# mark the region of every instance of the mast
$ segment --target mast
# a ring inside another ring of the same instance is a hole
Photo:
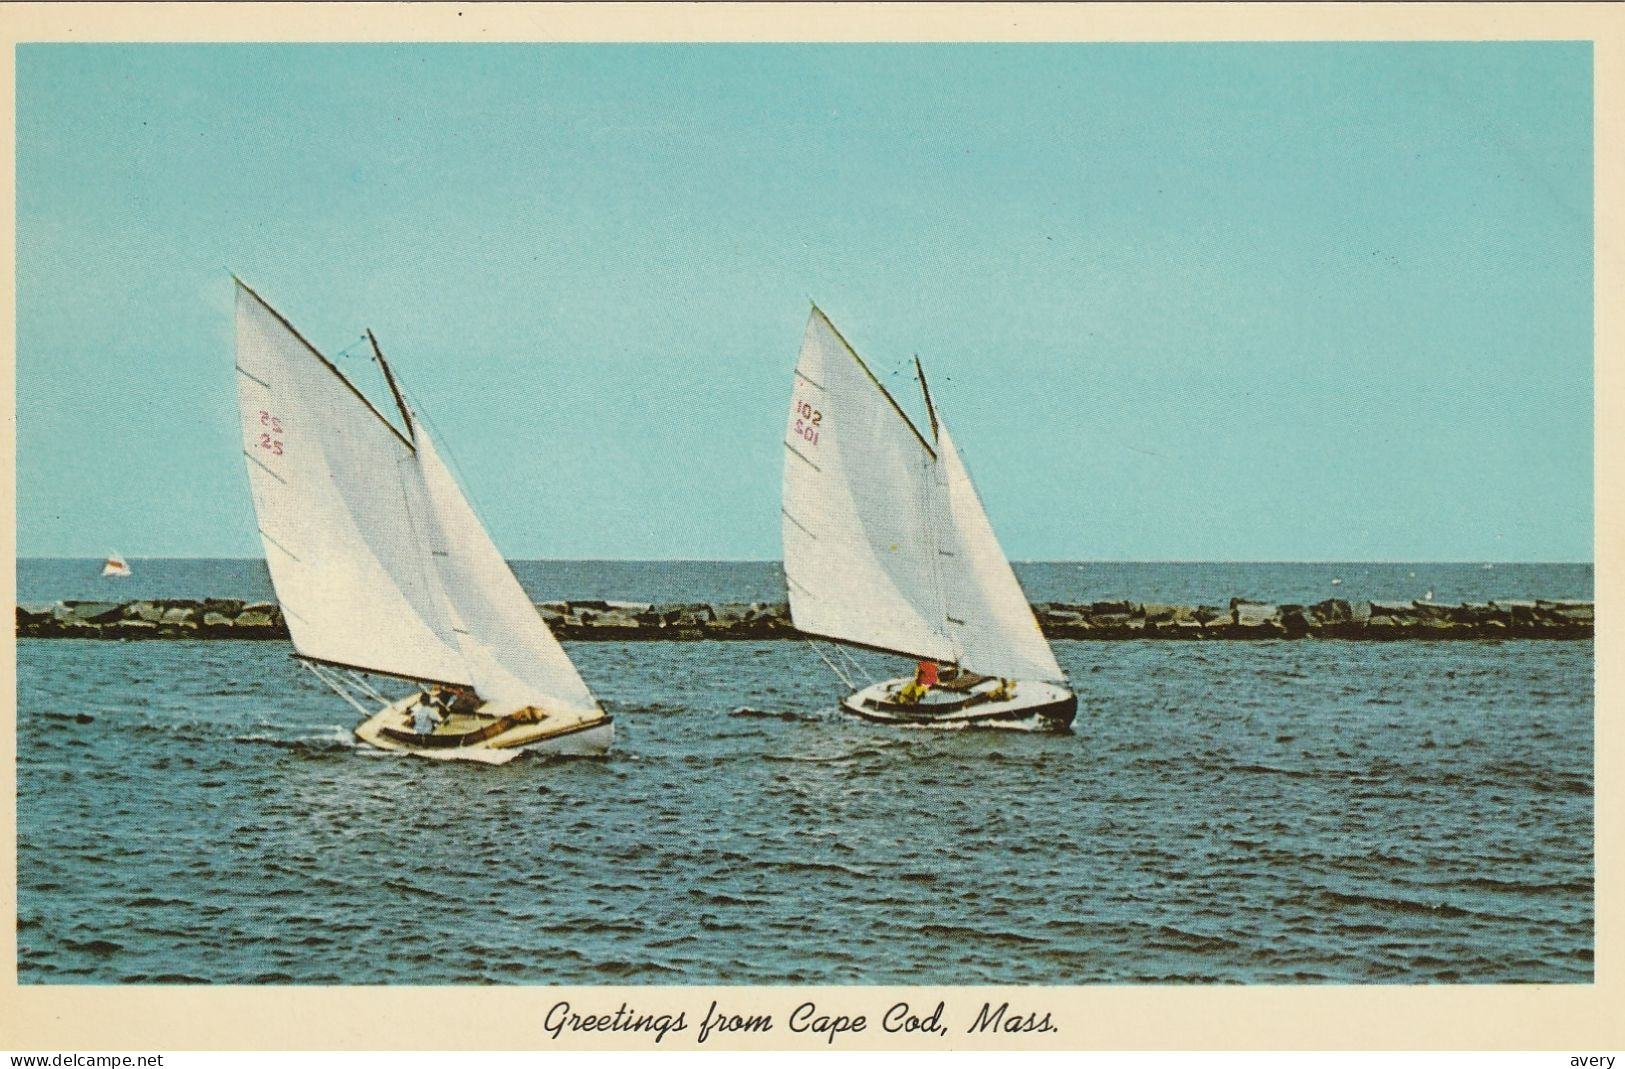
[[[919,357],[916,353],[914,360],[916,366],[918,379],[922,392],[929,417],[933,440],[940,442],[939,428],[937,416]]]
[[[957,551],[949,547],[952,543],[950,508],[945,476],[939,420],[933,404],[920,359],[916,353],[914,359],[919,383],[928,414],[933,439],[937,444],[938,454],[934,459],[928,484],[932,499],[926,508],[925,520],[929,528],[933,542],[930,563],[945,629],[954,651],[954,663],[958,663],[964,653],[961,637],[966,621],[963,611],[950,603],[951,577],[944,571],[956,565]]]
[[[413,417],[404,400],[395,378],[384,357],[372,331],[367,327],[365,334],[371,345],[375,356],[398,407],[410,437],[416,442],[416,431]]]

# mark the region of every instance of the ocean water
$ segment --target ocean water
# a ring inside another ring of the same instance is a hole
[[[269,642],[102,642],[30,640],[18,642],[18,975],[21,983],[509,984],[971,984],[1591,982],[1594,944],[1592,642],[1056,643],[1081,699],[1073,735],[897,730],[839,714],[842,689],[806,642],[573,643],[571,657],[618,718],[616,748],[601,759],[522,758],[502,768],[423,761],[360,749],[349,734],[357,716]],[[1069,564],[1022,569],[1035,599],[1128,595],[1149,600],[1214,600],[1240,593],[1289,601],[1313,569],[1339,568],[1350,586],[1356,565],[1131,565],[1075,596]],[[590,565],[541,564],[561,596],[675,600],[771,598],[772,566]],[[1516,566],[1390,566],[1370,582],[1436,582],[1436,598],[1590,595],[1589,566],[1526,566],[1515,593],[1444,595],[1517,573]],[[161,593],[253,597],[253,569],[208,562],[199,576],[171,565]],[[85,595],[21,573],[24,600]],[[859,653],[865,672],[896,675],[897,663]],[[137,560],[134,585],[161,571]],[[236,574],[245,586],[207,585]]]

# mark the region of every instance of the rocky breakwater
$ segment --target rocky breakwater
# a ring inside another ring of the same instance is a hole
[[[1236,598],[1225,605],[1190,606],[1118,601],[1081,604],[1041,603],[1034,606],[1042,629],[1050,638],[1086,640],[1185,639],[1190,640],[1331,639],[1359,640],[1502,639],[1579,639],[1593,637],[1594,608],[1591,602],[1542,600],[1501,601],[1456,605],[1329,600],[1310,605],[1276,604]],[[225,599],[138,601],[125,603],[75,601],[17,606],[17,636],[25,638],[286,640],[289,631],[276,604]],[[795,638],[784,603],[660,604],[601,601],[543,602],[537,610],[563,640],[683,640]]]
[[[1120,601],[1083,604],[1041,603],[1034,606],[1044,633],[1051,638],[1092,640],[1133,639],[1240,640],[1312,638],[1358,640],[1424,639],[1591,638],[1594,631],[1594,606],[1590,602],[1538,600],[1503,601],[1449,605],[1426,602],[1352,602],[1336,598],[1309,605],[1268,603],[1233,597],[1227,606],[1204,605],[1190,606]]]
[[[17,636],[21,638],[158,639],[286,639],[288,634],[281,610],[275,603],[222,599],[158,600],[126,602],[63,601],[52,604],[18,605],[16,613]]]

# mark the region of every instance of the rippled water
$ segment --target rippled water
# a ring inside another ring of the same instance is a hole
[[[19,641],[18,964],[21,983],[687,983],[1590,982],[1593,974],[1592,643],[1056,643],[1082,698],[1075,735],[894,730],[838,714],[839,687],[805,643],[581,643],[569,652],[618,717],[617,747],[605,759],[521,759],[501,768],[432,762],[357,749],[349,734],[357,716],[291,663],[284,643]]]

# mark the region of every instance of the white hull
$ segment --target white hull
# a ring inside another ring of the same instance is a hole
[[[904,726],[944,729],[984,728],[1037,731],[1069,731],[1076,709],[1076,696],[1064,687],[1046,682],[1017,681],[1013,696],[998,701],[985,696],[997,687],[997,681],[991,679],[961,694],[933,687],[918,704],[901,704],[893,697],[911,678],[904,677],[876,683],[847,697],[842,704],[847,712],[872,721]]]
[[[505,764],[524,753],[588,756],[605,754],[613,742],[613,721],[606,713],[551,712],[538,721],[517,722],[503,727],[503,717],[482,710],[473,714],[454,716],[428,736],[416,735],[412,730],[412,710],[420,695],[414,694],[387,705],[355,729],[355,736],[366,744],[386,751],[401,752],[436,760],[470,761],[495,765]],[[465,741],[476,733],[485,736]]]

